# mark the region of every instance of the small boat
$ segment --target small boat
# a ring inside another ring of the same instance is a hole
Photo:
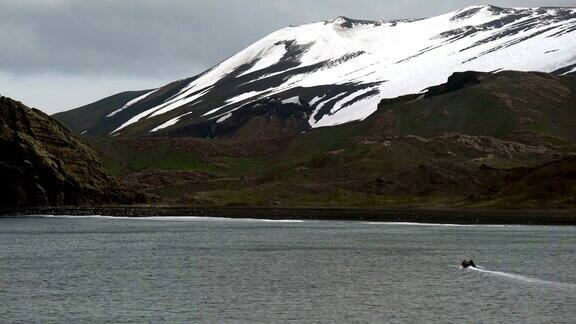
[[[474,267],[475,268],[476,266],[473,260],[468,260],[470,261],[465,260],[464,259],[461,263],[462,268]]]

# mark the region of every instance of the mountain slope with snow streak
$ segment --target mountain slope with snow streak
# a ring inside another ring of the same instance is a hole
[[[171,136],[218,136],[247,120],[246,115],[279,116],[280,120],[302,120],[297,130],[336,125],[366,118],[375,111],[380,100],[423,91],[430,86],[442,83],[454,72],[473,70],[486,72],[500,70],[538,71],[566,74],[576,71],[576,8],[502,8],[491,6],[475,6],[428,19],[388,21],[363,21],[340,17],[334,20],[280,29],[200,75],[186,80],[181,80],[151,92],[141,93],[125,102],[108,105],[90,105],[56,115],[76,132],[88,131],[91,135],[138,136],[156,135]],[[78,128],[74,123],[75,115],[93,114],[94,118],[89,127]]]

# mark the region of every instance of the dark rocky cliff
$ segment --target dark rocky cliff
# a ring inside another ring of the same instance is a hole
[[[0,206],[78,205],[134,202],[137,197],[118,186],[115,178],[104,170],[97,154],[62,125],[47,115],[36,109],[29,108],[21,103],[5,97],[0,97]]]

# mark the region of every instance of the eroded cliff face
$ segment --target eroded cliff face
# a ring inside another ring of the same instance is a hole
[[[62,125],[47,115],[36,109],[29,108],[21,103],[5,97],[0,97],[0,206],[79,205],[132,202],[138,198],[119,186],[115,178],[104,170],[97,154]]]

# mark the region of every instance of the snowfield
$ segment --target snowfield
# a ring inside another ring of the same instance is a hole
[[[154,118],[156,126],[149,131],[153,132],[174,126],[186,119],[212,119],[220,123],[230,118],[231,112],[241,109],[250,109],[251,105],[263,99],[277,98],[281,104],[301,105],[309,111],[308,120],[311,127],[331,126],[366,118],[375,111],[381,99],[425,91],[428,87],[445,82],[452,73],[469,70],[484,71],[510,70],[554,72],[564,68],[576,72],[576,10],[567,8],[530,8],[514,9],[489,6],[475,6],[428,19],[397,21],[361,21],[340,17],[334,20],[281,29],[269,35],[194,79],[162,103],[144,109],[138,105],[154,97],[157,89],[131,101],[108,117],[124,114],[113,133],[146,119]]]

